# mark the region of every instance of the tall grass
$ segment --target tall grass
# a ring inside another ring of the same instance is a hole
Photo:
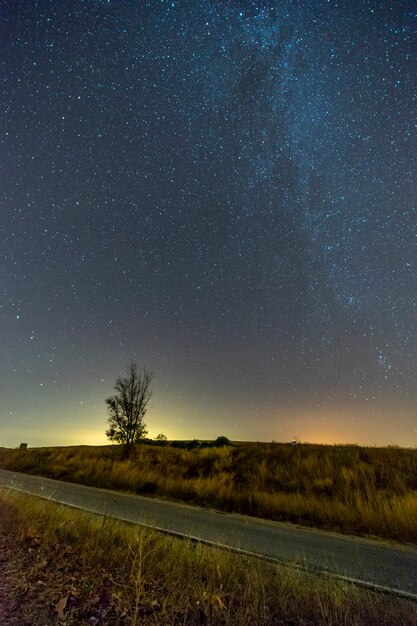
[[[240,626],[390,626],[394,625],[411,626],[417,624],[417,606],[411,602],[365,591],[326,577],[314,577],[289,568],[279,567],[205,546],[193,544],[123,523],[74,510],[64,506],[0,489],[0,574],[5,573],[0,591],[5,597],[0,609],[1,626],[59,624],[99,624],[103,626],[175,625]]]
[[[145,445],[138,446],[133,457],[128,460],[121,460],[119,449],[115,446],[30,449],[25,452],[14,450],[0,450],[0,467],[98,486],[172,498],[224,510],[362,535],[369,534],[404,542],[417,543],[417,450],[393,448],[362,448],[358,446],[330,446],[247,443],[233,446],[189,450]]]

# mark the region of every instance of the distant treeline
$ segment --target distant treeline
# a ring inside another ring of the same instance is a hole
[[[145,438],[140,442],[147,445],[169,447],[187,450],[201,449],[206,448],[216,448],[233,445],[231,441],[225,436],[220,436],[212,441],[194,439],[190,440],[172,440],[172,441],[161,439],[151,439]]]

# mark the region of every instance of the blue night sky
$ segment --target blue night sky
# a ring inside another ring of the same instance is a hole
[[[212,438],[223,434],[233,439],[391,444],[417,446],[417,114],[417,2],[369,0],[231,1],[219,0],[9,0],[1,4],[3,65],[1,156],[0,445],[104,443],[107,415],[104,401],[132,358],[155,373],[152,407],[145,418],[151,437],[162,431],[170,438]]]

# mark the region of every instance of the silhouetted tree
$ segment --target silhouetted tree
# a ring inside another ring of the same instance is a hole
[[[151,385],[153,373],[144,368],[138,370],[136,362],[131,362],[128,368],[126,378],[118,378],[114,387],[116,394],[106,400],[109,416],[109,427],[105,434],[112,441],[123,444],[125,457],[129,457],[135,443],[146,437],[147,431],[143,420],[152,394]]]

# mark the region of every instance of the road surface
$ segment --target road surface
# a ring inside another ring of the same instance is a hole
[[[293,565],[309,571],[324,572],[378,590],[391,592],[417,601],[417,549],[370,540],[310,529],[234,514],[228,514],[158,499],[127,494],[8,471],[0,470],[0,486],[8,487],[78,508],[149,527],[173,534],[259,556],[269,560]]]

